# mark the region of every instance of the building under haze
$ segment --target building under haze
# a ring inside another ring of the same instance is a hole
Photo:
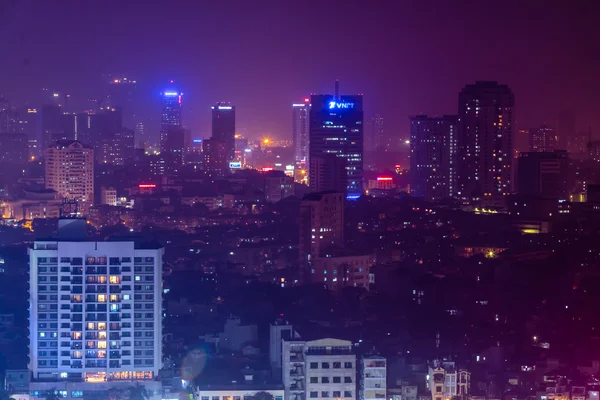
[[[459,94],[457,150],[457,180],[456,197],[467,203],[478,202],[488,205],[503,205],[513,188],[513,173],[512,169],[513,153],[513,125],[514,95],[509,87],[496,82],[481,81],[467,85]]]
[[[212,111],[212,134],[211,138],[224,142],[225,146],[225,154],[227,162],[233,161],[235,158],[235,107],[228,103],[221,102],[211,107]]]
[[[411,196],[424,198],[429,201],[435,201],[454,196],[456,188],[456,156],[457,116],[430,117],[423,115],[419,115],[410,118],[410,192]]]
[[[45,180],[46,188],[56,191],[59,197],[78,204],[78,209],[79,213],[85,215],[94,202],[94,160],[93,149],[85,146],[81,143],[77,141],[70,140],[68,141],[59,141],[45,151]]]
[[[294,159],[295,163],[303,163],[308,164],[309,142],[309,130],[310,126],[309,122],[310,114],[310,99],[306,98],[303,103],[296,103],[292,104],[292,134],[294,150]]]
[[[551,152],[558,149],[558,138],[555,129],[548,127],[545,123],[538,128],[529,129],[530,151],[533,152]]]
[[[137,100],[136,96],[137,92],[137,81],[124,77],[112,79],[109,83],[109,96],[108,107],[121,108],[123,115],[123,125],[128,128],[131,129],[135,128],[137,114],[136,110],[137,104]]]
[[[369,144],[369,150],[375,151],[378,150],[382,150],[386,148],[386,144],[384,133],[384,122],[383,118],[380,114],[376,114],[370,121],[370,136],[365,142]]]
[[[344,196],[341,192],[328,192],[312,193],[305,196],[300,203],[299,248],[300,264],[304,274],[303,278],[308,281],[316,281],[313,276],[314,270],[310,267],[318,258],[325,257],[327,252],[342,248],[344,244]]]
[[[346,194],[348,181],[347,176],[346,159],[339,157],[335,154],[322,154],[322,155],[311,157],[309,161],[310,178],[309,185],[312,191],[318,192],[329,191],[333,191]]]
[[[174,89],[170,89],[161,93],[162,107],[161,121],[160,138],[161,153],[163,151],[168,140],[169,132],[180,132],[177,130],[173,130],[173,128],[182,128],[182,96],[183,94]]]
[[[311,95],[310,126],[309,159],[333,154],[345,161],[347,182],[346,189],[347,198],[359,198],[363,193],[363,118],[362,95],[339,95],[336,81],[336,95]],[[309,171],[309,183],[314,179],[316,171],[312,167]]]
[[[127,389],[139,381],[151,394],[150,399],[160,399],[160,383],[156,379],[162,366],[162,263],[163,249],[157,245],[126,240],[106,242],[86,239],[86,222],[82,219],[59,219],[58,237],[35,241],[29,251],[30,281],[29,290],[29,369],[31,374],[30,391],[33,399],[46,399],[50,390],[58,391],[58,398],[108,398],[107,391],[112,388]]]
[[[206,139],[202,142],[203,154],[203,162],[206,175],[212,178],[221,178],[225,176],[229,169],[229,163],[227,159],[227,145],[224,141],[212,138]]]
[[[527,152],[519,154],[517,169],[517,191],[519,195],[529,195],[557,199],[568,199],[568,189],[567,185],[569,160],[568,153],[563,150],[557,150],[552,152]]]

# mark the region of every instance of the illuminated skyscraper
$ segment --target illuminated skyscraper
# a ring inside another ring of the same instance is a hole
[[[218,103],[212,107],[212,134],[211,138],[224,142],[225,146],[225,155],[228,162],[235,160],[235,106],[232,106],[228,103]]]
[[[420,115],[410,118],[410,192],[411,196],[424,198],[430,202],[454,196],[456,172],[456,136],[457,116],[429,117],[424,115]]]
[[[345,160],[347,181],[346,194],[348,198],[358,198],[363,192],[363,120],[362,95],[344,95],[340,96],[336,81],[336,95],[311,95],[310,126],[309,159],[333,154]],[[311,168],[309,172],[309,184],[314,178],[317,171]]]
[[[474,201],[489,205],[504,205],[507,196],[512,192],[513,186],[512,173],[513,151],[513,122],[514,94],[507,85],[502,85],[495,82],[480,81],[466,86],[459,94],[458,120],[457,161],[458,172],[456,196],[465,202]]]
[[[161,121],[160,140],[161,150],[162,152],[167,141],[167,136],[172,129],[173,128],[181,128],[182,124],[181,114],[182,104],[182,96],[183,94],[173,89],[169,89],[161,94],[162,102],[162,112]],[[179,130],[174,130],[174,132],[179,132]]]
[[[309,147],[308,149],[310,125],[309,123],[310,113],[310,98],[305,98],[303,103],[298,103],[292,104],[292,116],[293,122],[292,129],[292,133],[294,149],[294,159],[296,163],[308,163],[308,157]]]

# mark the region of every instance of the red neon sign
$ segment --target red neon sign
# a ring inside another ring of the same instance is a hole
[[[156,185],[154,184],[139,184],[138,187],[141,188],[156,188]]]
[[[261,168],[261,171],[264,172],[268,172],[273,170],[273,168],[271,167],[265,167]]]
[[[394,179],[391,177],[377,177],[377,181],[391,181]]]

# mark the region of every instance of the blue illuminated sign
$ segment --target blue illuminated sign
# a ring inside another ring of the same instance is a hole
[[[329,109],[353,109],[354,107],[354,103],[350,102],[342,102],[330,101],[329,104]]]
[[[193,139],[193,143],[202,143],[202,139]]]
[[[230,162],[229,165],[230,168],[233,169],[238,169],[242,168],[241,162]]]
[[[170,97],[178,96],[178,93],[176,92],[165,92],[164,95]]]

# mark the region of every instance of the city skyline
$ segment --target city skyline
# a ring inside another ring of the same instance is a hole
[[[16,40],[0,44],[0,52],[10,55],[0,69],[0,89],[5,98],[18,105],[35,102],[42,88],[51,87],[72,95],[69,106],[79,110],[89,97],[101,97],[115,71],[128,71],[118,75],[137,81],[136,90],[142,99],[141,118],[149,135],[155,137],[159,131],[160,94],[169,80],[174,79],[186,96],[184,111],[187,126],[196,137],[207,137],[210,130],[209,106],[223,98],[237,105],[238,132],[253,139],[271,133],[283,139],[291,137],[289,105],[311,94],[326,93],[332,80],[339,78],[349,93],[364,94],[366,119],[380,113],[386,121],[386,132],[408,138],[407,116],[424,113],[431,115],[455,114],[457,109],[455,94],[468,82],[479,80],[496,80],[510,85],[519,101],[516,123],[520,129],[546,124],[553,127],[558,126],[558,114],[566,108],[576,111],[576,130],[599,127],[597,84],[593,77],[599,65],[591,18],[597,4],[583,2],[571,7],[542,7],[542,3],[509,3],[489,6],[473,3],[402,6],[401,16],[397,13],[399,5],[387,4],[375,9],[361,3],[340,8],[334,3],[322,5],[322,13],[315,13],[314,8],[287,4],[284,8],[269,0],[256,5],[233,2],[238,13],[215,32],[215,22],[227,12],[222,5],[181,5],[166,9],[146,4],[140,13],[143,42],[139,42],[127,22],[133,13],[125,8],[116,13],[116,3],[108,2],[97,7],[78,3],[70,13],[69,1],[56,6],[30,0],[8,7],[0,21],[0,32]],[[317,28],[309,36],[313,45],[287,46],[289,38],[311,25],[339,32],[345,23],[355,26],[352,35],[337,37],[338,57],[326,57],[330,43]],[[169,46],[160,31],[152,28],[165,21],[179,21],[184,39]],[[111,29],[94,49],[82,45],[96,34],[96,29],[112,20]],[[263,24],[273,20],[277,14],[282,21],[294,15],[289,24]],[[332,9],[342,17],[332,21],[326,20]],[[82,59],[86,59],[86,68],[74,68]],[[233,59],[251,60],[238,67]],[[206,23],[186,24],[192,17]],[[220,52],[221,44],[227,45],[228,52]],[[564,70],[574,70],[577,74],[564,74]],[[396,51],[384,53],[391,45]],[[506,21],[510,21],[510,29],[505,29]]]

